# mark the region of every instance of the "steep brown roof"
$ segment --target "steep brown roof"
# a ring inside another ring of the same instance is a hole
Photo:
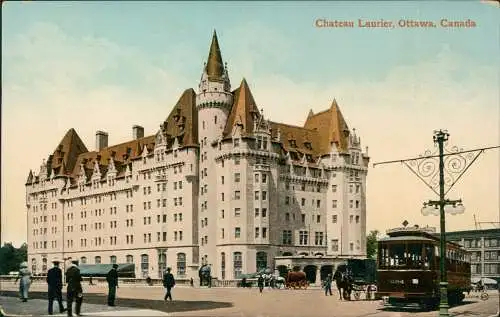
[[[328,110],[315,114],[313,114],[311,110],[304,125],[304,128],[318,131],[319,153],[322,155],[330,152],[332,142],[336,144],[339,152],[346,152],[348,148],[348,143],[349,129],[336,101],[334,99],[331,106]]]
[[[98,163],[100,168],[101,174],[104,174],[107,169],[108,164],[111,157],[114,157],[115,166],[119,171],[118,167],[127,163],[132,159],[136,158],[142,154],[142,150],[146,145],[149,149],[154,145],[155,139],[155,135],[149,136],[104,148],[99,151],[93,151],[82,154],[78,156],[74,169],[70,173],[71,177],[76,177],[80,172],[80,164],[83,163],[87,177],[91,176],[96,160]]]
[[[220,80],[224,72],[224,67],[221,54],[220,48],[218,42],[216,31],[214,30],[206,67],[206,69],[209,80],[216,80],[214,81]]]
[[[75,178],[79,175],[81,168],[81,164],[83,164],[85,175],[89,178],[92,174],[95,162],[99,164],[100,171],[103,177],[108,170],[108,166],[111,158],[113,158],[117,172],[117,176],[123,175],[127,165],[131,160],[141,155],[145,145],[149,152],[153,150],[157,136],[152,135],[104,148],[99,151],[88,151],[84,144],[74,129],[70,129],[63,138],[56,149],[53,154],[49,156],[48,162],[57,175],[68,175]],[[174,144],[175,138],[179,138],[179,146],[197,145],[198,141],[198,115],[196,107],[196,94],[191,88],[184,91],[162,126],[167,137],[167,147],[169,148]]]
[[[188,145],[194,145],[198,144],[198,112],[196,106],[196,92],[191,88],[184,91],[182,95],[163,124],[163,130],[167,137],[168,147],[172,146],[175,140],[175,137],[179,137],[181,145],[187,146]]]
[[[71,127],[59,143],[55,150],[48,160],[50,169],[49,172],[53,169],[57,169],[59,175],[73,170],[75,166],[77,159],[80,154],[88,152],[87,148],[75,130]]]
[[[303,127],[295,126],[282,123],[270,122],[271,126],[271,133],[273,138],[277,136],[279,129],[280,138],[283,148],[286,152],[298,153],[298,159],[301,159],[303,155],[310,154],[314,160],[320,155],[319,150],[319,131],[315,130],[311,130]],[[295,158],[291,155],[293,160]]]
[[[247,81],[243,79],[240,85],[240,87],[233,92],[234,96],[233,106],[227,120],[226,125],[224,131],[224,136],[230,136],[232,133],[234,125],[242,125],[242,135],[249,135],[253,132],[254,126],[254,117],[259,115],[258,109],[255,101],[248,85]]]

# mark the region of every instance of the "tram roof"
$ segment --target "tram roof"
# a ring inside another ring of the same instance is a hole
[[[434,242],[437,240],[428,238],[421,236],[410,236],[406,235],[408,236],[404,236],[386,237],[382,238],[377,241],[429,241]]]

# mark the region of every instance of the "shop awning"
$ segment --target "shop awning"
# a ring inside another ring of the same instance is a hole
[[[97,277],[102,276],[106,276],[108,272],[112,269],[113,264],[81,264],[79,266],[80,272],[82,276],[93,276]],[[119,277],[135,277],[135,264],[128,263],[124,264],[119,264],[117,269]]]

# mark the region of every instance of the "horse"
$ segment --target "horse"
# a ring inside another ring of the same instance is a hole
[[[350,300],[352,288],[352,279],[348,273],[337,270],[334,275],[333,278],[336,282],[337,288],[339,291],[339,298],[341,301],[343,296],[344,300]]]

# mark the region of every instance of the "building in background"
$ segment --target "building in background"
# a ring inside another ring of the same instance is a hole
[[[133,126],[131,140],[122,144],[108,145],[108,133],[97,131],[95,149],[88,149],[74,129],[70,129],[41,166],[39,173],[29,172],[26,183],[26,201],[28,212],[28,257],[33,272],[44,272],[53,258],[72,258],[86,264],[134,263],[137,277],[160,278],[166,267],[171,267],[177,278],[197,278],[200,266],[211,265],[213,278],[234,279],[240,274],[277,266],[276,258],[295,266],[299,260],[302,270],[308,263],[311,273],[309,279],[317,279],[320,266],[332,264],[334,259],[366,256],[366,180],[369,158],[354,130],[349,129],[335,99],[326,110],[316,113],[310,112],[302,126],[269,121],[259,109],[246,80],[242,80],[236,89],[231,88],[227,66],[223,62],[215,31],[197,92],[191,88],[185,90],[155,134],[145,136],[143,127]]]
[[[500,229],[481,229],[477,230],[457,231],[451,232],[447,232],[447,238],[448,240],[462,245],[466,250],[470,252],[471,258],[471,274],[472,278],[480,278],[485,277],[494,279],[498,282],[500,282]]]

